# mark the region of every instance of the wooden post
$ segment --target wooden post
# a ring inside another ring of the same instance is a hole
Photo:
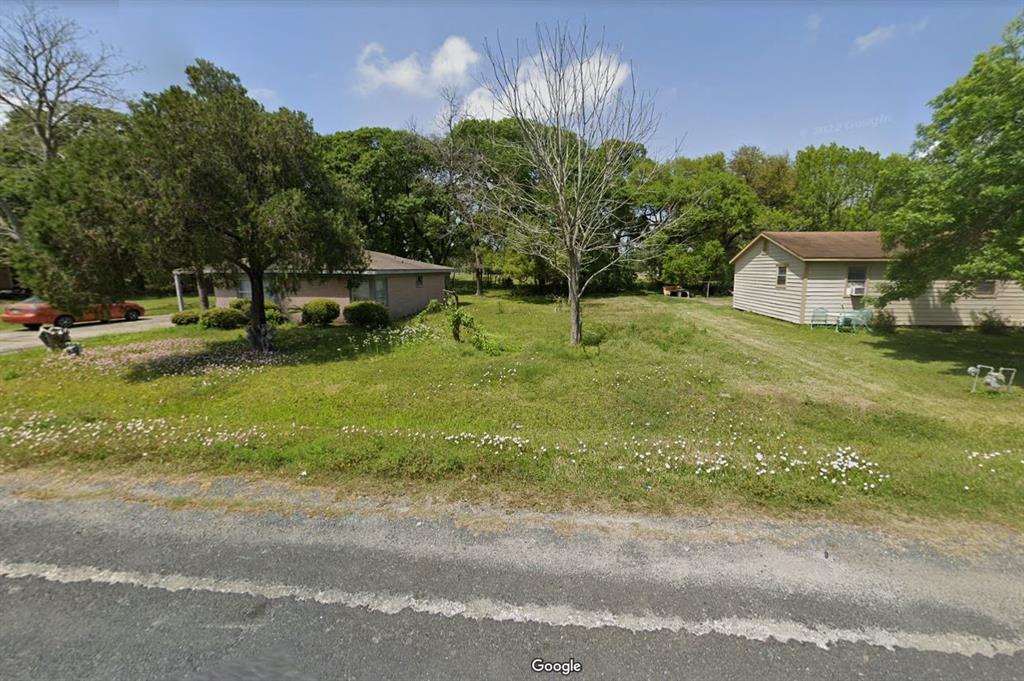
[[[173,274],[176,294],[178,310],[182,311],[185,309],[183,292],[179,273],[176,270]]]

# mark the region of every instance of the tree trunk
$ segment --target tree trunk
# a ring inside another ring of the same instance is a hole
[[[257,270],[250,270],[248,274],[251,286],[250,322],[247,328],[247,338],[253,349],[259,352],[268,352],[272,350],[272,341],[275,329],[266,323],[264,285],[264,272]]]
[[[474,271],[476,287],[475,291],[475,295],[480,296],[484,294],[483,285],[483,264],[479,253],[474,253]]]
[[[209,309],[209,292],[204,278],[201,272],[197,270],[196,281],[197,290],[200,308],[205,311]]]
[[[579,282],[579,273],[578,269],[570,257],[569,275],[567,276],[569,309],[570,315],[570,334],[569,339],[570,345],[575,346],[581,343],[583,334],[581,308],[581,294]]]

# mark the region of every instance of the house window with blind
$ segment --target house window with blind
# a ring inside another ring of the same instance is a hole
[[[777,277],[776,282],[777,286],[783,287],[786,285],[788,269],[787,265],[778,265],[777,268]]]
[[[978,281],[975,286],[974,297],[994,297],[996,290],[996,284],[994,280],[985,280],[983,281]]]
[[[364,300],[371,300],[386,306],[388,305],[387,277],[369,277],[351,285],[351,298],[353,301]]]

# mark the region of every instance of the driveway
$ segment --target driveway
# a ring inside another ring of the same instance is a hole
[[[120,320],[103,323],[99,322],[85,323],[74,326],[71,330],[71,339],[76,342],[86,339],[109,335],[137,332],[155,328],[162,328],[171,326],[170,315],[157,315],[159,316],[144,317],[137,321],[131,322]],[[39,332],[22,328],[17,330],[0,332],[0,354],[14,352],[22,350],[43,347],[38,337]]]
[[[0,477],[0,678],[18,680],[263,679],[551,679],[562,675],[532,671],[533,660],[573,661],[582,668],[570,678],[743,680],[848,679],[1007,680],[1024,678],[1024,624],[1021,544],[1014,537],[992,536],[986,548],[963,545],[964,537],[953,537],[945,548],[861,528],[825,524],[695,518],[661,519],[519,512],[400,499],[392,501],[338,500],[331,489],[288,488],[229,479],[199,482],[61,477],[21,473]]]

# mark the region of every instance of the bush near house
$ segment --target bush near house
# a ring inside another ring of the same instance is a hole
[[[271,301],[264,301],[265,316],[268,324],[279,326],[288,322],[290,320],[277,304]],[[235,298],[228,302],[229,308],[239,310],[248,317],[252,316],[250,315],[252,300],[243,298]]]
[[[313,299],[301,307],[301,322],[303,325],[316,326],[328,326],[340,316],[341,312],[340,306],[337,302],[327,299]]]
[[[199,319],[199,326],[208,329],[235,329],[240,328],[248,324],[249,320],[249,316],[237,309],[229,307],[227,308],[212,308],[202,313]]]
[[[344,307],[343,315],[346,322],[353,325],[370,328],[380,328],[388,325],[390,320],[387,308],[383,305],[374,301],[359,301]]]
[[[979,332],[987,334],[998,335],[1006,334],[1010,331],[1011,326],[1006,319],[995,310],[989,310],[982,313],[976,324],[976,328]]]
[[[877,333],[890,334],[895,332],[897,327],[895,315],[889,310],[885,308],[876,308],[873,312],[869,325],[870,329]]]
[[[171,317],[171,322],[175,325],[189,325],[198,323],[200,319],[200,312],[197,310],[184,310],[173,314]]]

